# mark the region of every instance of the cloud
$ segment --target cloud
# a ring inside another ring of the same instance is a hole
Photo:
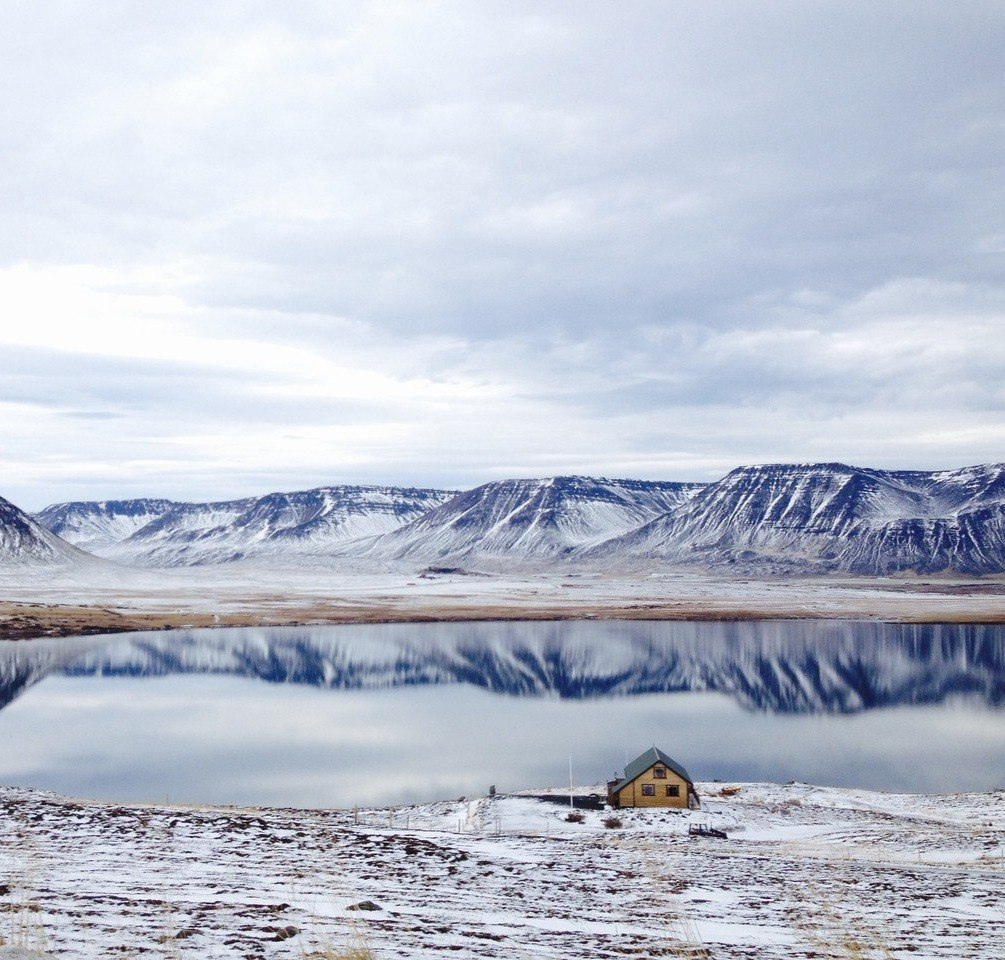
[[[72,410],[68,411],[61,411],[61,416],[71,419],[90,420],[118,420],[124,418],[124,414],[112,411],[105,411],[97,410],[91,411]]]
[[[0,363],[5,493],[27,500],[130,492],[219,495],[330,478],[463,484],[516,472],[580,471],[704,477],[745,460],[826,458],[920,467],[1000,457],[992,425],[1001,412],[1003,298],[1000,57],[1005,21],[997,3],[933,4],[676,4],[366,3],[343,8],[307,2],[285,11],[253,1],[143,9],[114,3],[95,9],[43,2],[6,8],[0,33]]]

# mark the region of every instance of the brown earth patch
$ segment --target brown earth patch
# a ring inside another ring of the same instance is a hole
[[[759,606],[713,600],[709,603],[698,601],[611,603],[468,603],[430,602],[419,605],[391,600],[368,603],[346,603],[315,601],[279,609],[255,606],[222,614],[190,610],[173,612],[118,609],[100,606],[25,603],[0,601],[0,639],[11,640],[189,628],[487,621],[610,620],[693,620],[702,621],[804,619],[848,619],[917,623],[1005,623],[1005,609],[968,609],[966,603],[943,607],[920,606],[916,609],[888,605],[866,596],[857,602],[844,601],[839,608],[773,601]],[[958,588],[951,593],[961,599],[969,594]],[[978,589],[976,595],[990,592]]]

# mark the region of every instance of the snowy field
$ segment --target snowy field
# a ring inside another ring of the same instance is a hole
[[[8,943],[0,957],[25,944],[66,960],[106,957],[229,958],[337,957],[345,947],[366,945],[376,958],[471,957],[567,958],[701,956],[728,958],[877,957],[1001,958],[1005,929],[1005,793],[911,796],[793,785],[703,784],[704,809],[696,812],[620,811],[621,825],[611,830],[601,821],[611,813],[585,810],[583,823],[567,822],[568,807],[526,796],[466,799],[394,809],[344,811],[120,805],[71,800],[24,790],[0,789],[0,933]],[[729,840],[688,837],[691,822],[727,829]]]
[[[0,596],[6,604],[40,604],[39,617],[72,604],[91,613],[95,626],[107,629],[186,626],[286,624],[391,620],[568,617],[677,619],[775,617],[817,617],[930,622],[1005,622],[1005,577],[951,578],[938,576],[757,578],[648,567],[633,569],[504,565],[454,573],[435,573],[413,565],[366,565],[329,561],[288,567],[249,561],[215,566],[161,569],[130,568],[102,561],[79,569],[0,568]],[[141,615],[149,619],[127,625],[118,621]],[[0,603],[0,622],[7,615]],[[91,632],[82,627],[68,633]]]

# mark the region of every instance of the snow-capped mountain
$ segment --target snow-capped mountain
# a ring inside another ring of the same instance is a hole
[[[574,699],[692,691],[715,692],[730,696],[748,709],[785,713],[852,713],[877,707],[938,702],[967,694],[996,707],[1005,702],[1005,641],[1000,627],[837,622],[753,622],[742,626],[726,623],[480,623],[436,625],[435,630],[406,625],[187,631],[0,644],[0,708],[47,675],[143,677],[183,673],[230,675],[335,689],[370,689],[420,685],[469,684],[504,695]]]
[[[137,565],[192,565],[266,556],[291,560],[328,554],[361,561],[543,563],[556,561],[630,567],[650,564],[742,568],[753,572],[954,573],[969,574],[1005,573],[1005,463],[945,471],[887,471],[828,463],[740,467],[711,484],[601,479],[577,476],[491,482],[466,492],[369,486],[340,486],[214,503],[183,503],[153,499],[53,505],[37,515],[44,527],[101,556]],[[23,521],[6,523],[9,553],[29,551]],[[34,548],[41,556],[51,549],[43,544]]]
[[[209,503],[182,503],[152,499],[61,504],[46,508],[37,517],[98,554],[122,562],[158,566],[207,564],[265,555],[292,558],[328,553],[346,541],[377,535],[407,523],[454,496],[453,491],[373,486],[332,486],[290,493],[274,493],[261,497]]]
[[[675,508],[702,488],[700,484],[609,479],[572,476],[543,479],[511,480],[488,483],[458,495],[414,521],[374,541],[365,552],[380,557],[426,561],[492,557],[520,560],[549,559],[621,534]]]
[[[989,465],[942,472],[880,471],[838,464],[745,466],[701,490],[691,499],[644,526],[596,547],[590,554],[595,558],[630,558],[715,566],[738,563],[760,567],[828,569],[877,574],[908,570],[928,573],[949,570],[964,573],[1005,572],[1005,465]]]
[[[69,564],[83,562],[89,559],[87,555],[42,526],[23,511],[0,496],[0,567],[41,565],[46,564]]]
[[[84,550],[97,553],[110,548],[131,536],[143,527],[162,516],[170,510],[181,505],[166,499],[134,499],[91,502],[71,502],[51,505],[35,515],[35,519],[47,529]]]

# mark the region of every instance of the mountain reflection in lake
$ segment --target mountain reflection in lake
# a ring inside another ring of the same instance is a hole
[[[791,779],[907,790],[981,789],[1005,784],[1005,634],[1001,627],[792,621],[750,623],[594,622],[441,624],[181,631],[0,644],[0,782],[120,799],[163,799],[320,805],[403,801],[539,786],[563,782],[571,753],[580,782],[601,782],[654,741],[680,758],[699,779]]]

